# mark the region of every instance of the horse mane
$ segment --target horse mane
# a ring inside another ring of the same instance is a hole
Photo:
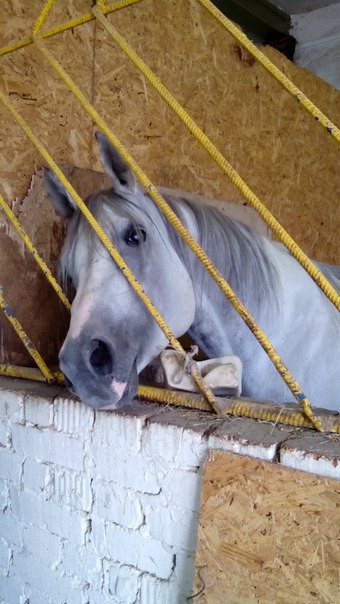
[[[177,198],[166,195],[166,200],[177,215],[185,224],[188,210],[197,226],[198,236],[198,242],[225,278],[241,300],[252,312],[277,309],[279,289],[279,280],[276,269],[270,256],[270,248],[264,244],[265,238],[243,223],[227,216],[216,208],[208,205],[195,203],[183,197]],[[166,221],[167,229],[173,245],[187,267],[192,277],[196,275],[197,282],[200,288],[214,286],[213,281],[190,250],[170,224]]]

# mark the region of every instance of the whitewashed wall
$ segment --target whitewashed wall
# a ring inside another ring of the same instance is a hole
[[[220,420],[208,414],[166,408],[152,404],[134,404],[128,414],[94,412],[78,402],[66,399],[64,390],[2,378],[0,382],[0,604],[184,604],[191,592],[202,467],[209,448],[218,448],[258,457],[270,461],[282,459],[285,464],[340,478],[340,451],[337,456],[322,436],[308,434],[310,453],[306,452],[303,434],[294,439],[294,429],[279,430],[271,425],[242,419]],[[315,446],[319,447],[320,454],[315,455]]]

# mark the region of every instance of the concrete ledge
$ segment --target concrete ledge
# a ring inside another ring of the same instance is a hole
[[[72,395],[63,387],[4,377],[0,377],[0,393],[7,393],[7,404],[10,416],[12,411],[17,421],[20,414],[20,423],[39,423],[40,428],[52,425],[59,431],[68,430],[67,423],[72,420],[63,418],[69,409],[73,409],[76,402],[78,411],[92,424],[101,416],[100,421],[110,424],[117,418],[120,422],[134,418],[140,423],[149,425],[151,430],[153,425],[161,426],[169,432],[177,429],[199,434],[202,441],[210,448],[222,449],[268,461],[274,461],[290,467],[340,479],[340,435],[332,434],[319,434],[311,430],[237,417],[219,418],[210,413],[184,409],[167,405],[135,400],[123,411],[95,411],[81,404],[78,398]],[[16,401],[15,410],[8,401]],[[51,405],[50,410],[45,404]],[[76,428],[72,425],[71,431]]]

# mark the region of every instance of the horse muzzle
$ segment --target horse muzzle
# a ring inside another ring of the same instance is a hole
[[[106,339],[94,338],[84,345],[76,340],[66,340],[60,352],[59,361],[61,370],[64,374],[65,385],[72,393],[77,395],[84,403],[96,409],[106,409],[115,410],[124,406],[135,396],[138,383],[138,378],[136,366],[136,354],[124,354],[120,354],[118,359],[112,344]]]

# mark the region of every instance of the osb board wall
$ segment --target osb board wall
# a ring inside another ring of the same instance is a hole
[[[1,255],[0,278],[0,285],[11,310],[20,321],[46,362],[52,364],[57,363],[57,355],[66,334],[69,318],[69,314],[57,296],[21,240],[10,225],[4,224],[0,229],[0,251]],[[41,254],[43,259],[56,275],[56,264],[64,234],[64,223],[53,212],[49,212],[49,203],[44,188],[42,168],[33,177],[27,194],[22,203],[15,202],[12,207],[19,219],[22,226]],[[12,328],[4,317],[0,314],[0,362],[22,365],[33,365],[32,360]],[[102,188],[108,188],[109,182],[103,174],[93,171],[63,166],[63,171],[79,194],[84,197]]]
[[[310,603],[333,604],[339,601],[340,537],[340,481],[330,480],[241,456],[218,451],[211,451],[205,465],[200,509],[194,593],[202,592],[194,599],[196,604],[273,604],[306,604]]]
[[[112,14],[109,19],[158,74],[240,173],[308,253],[320,260],[340,263],[338,240],[340,213],[338,206],[340,183],[338,145],[265,71],[247,56],[232,39],[195,0],[142,0],[137,4]],[[244,203],[242,198],[199,145],[96,23],[89,23],[48,40],[46,44],[107,121],[155,183],[212,197]],[[0,85],[57,161],[91,169],[98,167],[94,134],[96,128],[35,48],[31,46],[1,58]],[[0,189],[18,214],[31,212],[26,195],[32,175],[44,162],[1,106],[0,111],[1,176]],[[296,67],[269,47],[265,53],[312,98],[331,119],[340,123],[340,94],[314,76]],[[28,35],[42,3],[9,0],[3,4],[0,17],[0,45]],[[45,25],[45,29],[91,10],[91,0],[59,0],[52,8]],[[44,202],[39,217],[42,232],[51,229],[55,223],[50,207]],[[36,288],[36,299],[40,291],[40,284],[29,268],[17,266],[17,285],[29,271],[31,289]],[[44,252],[47,262],[53,265],[55,256],[48,250]]]

